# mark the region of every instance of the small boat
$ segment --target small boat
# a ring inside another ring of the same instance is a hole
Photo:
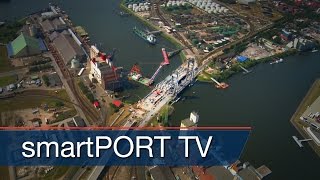
[[[313,52],[314,53],[315,52],[319,52],[317,51],[319,50],[314,48],[311,52]]]
[[[122,18],[123,17],[129,16],[129,14],[125,12],[121,11],[120,10],[119,14]]]
[[[277,59],[276,59],[272,62],[270,62],[270,65],[275,64],[282,63],[283,61],[283,59],[281,58]]]

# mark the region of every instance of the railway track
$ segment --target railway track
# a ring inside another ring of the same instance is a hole
[[[130,179],[134,180],[138,180],[137,169],[137,168],[138,167],[134,166],[130,168]]]
[[[110,178],[110,174],[107,179],[109,180],[113,180],[116,176],[118,172],[118,171],[120,168],[120,166],[112,166],[116,168],[115,169]],[[110,167],[108,171],[111,171],[109,170],[113,167]]]
[[[64,77],[62,78],[66,79],[67,84],[69,85],[70,89],[74,94],[79,104],[78,105],[84,112],[87,118],[88,120],[89,118],[90,123],[95,124],[101,124],[98,122],[97,121],[101,119],[100,118],[97,114],[99,113],[94,109],[93,110],[93,105],[86,99],[84,99],[85,97],[81,95],[80,89],[77,87],[76,82],[75,82],[73,77],[66,66],[65,65],[61,57],[58,53],[56,49],[47,41],[47,42],[49,49],[53,56]]]

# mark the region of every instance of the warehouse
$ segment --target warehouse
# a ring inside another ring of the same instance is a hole
[[[66,24],[64,24],[57,18],[51,20],[49,19],[47,19],[41,22],[40,23],[42,27],[44,32],[50,33],[51,32],[56,31],[60,32],[67,29],[67,28]]]
[[[7,45],[7,48],[8,56],[12,58],[21,57],[31,56],[40,54],[45,51],[47,50],[47,49],[44,43],[41,39],[37,39],[26,35],[22,33],[18,36],[18,37]]]
[[[65,64],[70,64],[71,60],[74,58],[78,59],[81,63],[82,62],[86,60],[86,56],[81,47],[78,45],[67,31],[63,31],[63,32],[58,34],[56,38],[54,38],[53,43],[56,48],[61,56]]]

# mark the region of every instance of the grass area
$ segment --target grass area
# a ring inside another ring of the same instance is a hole
[[[62,113],[60,113],[58,117],[56,117],[55,121],[52,121],[52,123],[57,122],[59,122],[66,119],[73,117],[77,114],[77,111],[75,109],[71,109],[71,110],[66,111]]]
[[[198,80],[202,82],[211,82],[213,81],[209,78],[212,76],[204,71],[200,73],[197,77]]]
[[[58,101],[62,101],[56,99],[52,97],[31,96],[16,95],[18,96],[12,97],[14,98],[2,99],[0,101],[0,112],[3,112],[16,110],[23,109],[40,107],[42,104],[46,104],[50,107],[55,107],[55,103]],[[60,99],[62,99],[66,101],[70,101],[66,91],[65,90],[61,90],[57,92],[59,93],[55,93],[55,91],[47,91],[47,95],[54,96]],[[70,108],[73,107],[72,104],[64,102],[65,106]]]
[[[7,166],[0,166],[0,175],[1,179],[10,179],[9,170]]]
[[[23,19],[18,21],[12,22],[8,22],[4,25],[0,27],[0,43],[4,43],[5,44],[11,41],[17,37],[17,33],[22,27],[25,22],[25,19]]]
[[[240,64],[243,67],[248,69],[260,63],[265,63],[270,61],[274,59],[275,58],[283,58],[294,54],[298,52],[295,50],[288,50],[288,51],[271,56],[255,60],[250,60],[250,59],[246,61],[241,63],[237,62],[232,65],[231,68],[227,69],[222,72],[210,74],[203,71],[200,74],[197,78],[200,81],[205,82],[212,81],[208,78],[212,77],[219,81],[223,81],[226,80],[235,74],[244,71],[240,68]],[[215,65],[211,64],[216,62],[212,61],[210,66],[212,67],[210,68],[214,68]]]
[[[299,119],[307,108],[309,106],[319,97],[320,93],[320,79],[319,79],[314,82],[314,83],[302,101],[296,111],[292,117],[290,121],[292,122],[295,127],[303,137],[308,138],[309,138],[308,134],[304,131],[303,127],[307,125]],[[311,142],[309,142],[310,145],[315,152],[320,156],[320,149],[315,143]]]
[[[164,116],[168,116],[167,119],[169,119],[169,117],[174,111],[174,107],[170,105],[166,104],[168,105],[163,106],[158,113],[154,115],[150,121],[149,120],[148,126],[156,127],[157,126],[167,126],[169,125],[168,122],[164,122],[166,121],[166,117]]]
[[[15,75],[11,75],[13,76],[8,76],[0,77],[0,87],[6,86],[13,83],[17,83],[16,82],[18,79],[19,78]]]
[[[56,168],[55,166],[53,170],[52,170],[42,178],[40,179],[46,180],[50,180],[57,179],[61,178],[66,174],[70,167],[64,166],[57,166]]]
[[[12,67],[9,59],[8,58],[6,46],[0,45],[0,72],[5,72],[10,70],[14,68]]]

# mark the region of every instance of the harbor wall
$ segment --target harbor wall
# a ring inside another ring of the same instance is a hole
[[[306,139],[310,138],[306,131],[303,128],[303,123],[300,119],[300,117],[304,112],[308,106],[314,102],[320,94],[320,79],[317,79],[308,91],[306,95],[303,99],[299,105],[297,109],[291,118],[290,121],[295,128],[300,134],[302,136]],[[308,143],[318,156],[320,156],[320,147],[316,145],[313,141],[308,142]]]
[[[120,3],[120,8],[128,13],[132,15],[136,18],[140,20],[143,24],[153,29],[162,31],[162,29],[153,24],[149,22],[145,19],[142,17],[138,15],[133,11],[131,9],[127,8],[125,4],[125,0],[122,0]],[[173,37],[169,35],[164,32],[160,33],[161,36],[173,44],[178,48],[180,48],[184,46],[177,40]],[[186,58],[184,54],[184,51],[181,51],[179,54],[183,62],[187,59]]]

